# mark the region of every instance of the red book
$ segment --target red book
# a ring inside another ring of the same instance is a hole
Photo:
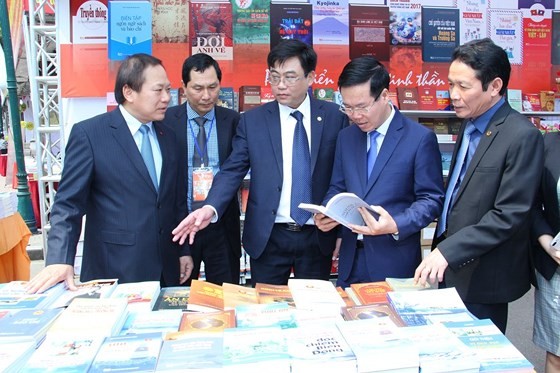
[[[417,87],[397,87],[397,96],[399,104],[400,110],[419,110],[419,93]]]
[[[436,96],[436,89],[433,87],[421,87],[418,89],[419,93],[419,106],[420,110],[437,110],[438,108]]]
[[[377,303],[387,303],[387,299],[386,295],[388,291],[392,291],[392,289],[387,282],[383,281],[377,281],[379,282],[361,283],[351,284],[350,286],[356,295],[359,300],[363,305]]]

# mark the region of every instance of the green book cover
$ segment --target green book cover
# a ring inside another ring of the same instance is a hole
[[[233,31],[235,44],[269,44],[270,40],[270,0],[232,0],[233,10]]]

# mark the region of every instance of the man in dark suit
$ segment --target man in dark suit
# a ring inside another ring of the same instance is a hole
[[[136,54],[124,60],[118,70],[115,86],[115,97],[120,106],[113,111],[99,115],[76,124],[73,128],[67,144],[64,169],[52,211],[45,268],[27,284],[30,292],[42,291],[63,280],[70,289],[75,289],[73,265],[82,224],[82,217],[86,214],[82,267],[80,279],[84,281],[101,278],[118,278],[120,283],[156,280],[167,286],[179,285],[188,279],[193,266],[188,246],[178,245],[172,241],[171,231],[186,211],[183,171],[174,129],[157,122],[163,120],[170,98],[170,83],[160,60],[146,54]]]
[[[185,59],[182,70],[182,81],[187,103],[169,108],[163,122],[174,128],[181,145],[182,163],[187,170],[187,184],[188,188],[185,192],[188,202],[188,211],[192,212],[204,204],[204,198],[208,192],[210,184],[200,180],[211,180],[232,151],[232,141],[239,119],[237,112],[216,105],[219,96],[222,73],[218,64],[210,55],[199,53]],[[199,277],[201,262],[204,262],[206,280],[220,285],[224,282],[239,284],[241,247],[240,228],[240,217],[238,197],[234,195],[230,200],[221,219],[200,233],[191,248],[194,266],[191,276],[186,285],[190,285],[191,280]],[[207,163],[194,165],[201,154],[207,158]],[[196,118],[203,118],[203,131],[196,122],[202,120]],[[207,179],[198,177],[205,174],[209,175]],[[193,194],[193,182],[196,188]]]
[[[420,231],[440,215],[443,205],[443,182],[440,153],[436,136],[433,131],[405,117],[391,105],[388,91],[390,78],[387,69],[373,57],[361,57],[353,60],[345,66],[339,78],[338,84],[343,101],[340,108],[354,124],[339,133],[331,184],[325,199],[325,204],[337,193],[352,192],[372,206],[379,215],[377,219],[367,211],[362,211],[366,225],[342,229],[342,241],[340,250],[337,285],[346,287],[353,283],[381,281],[387,277],[410,278],[421,260]],[[339,225],[336,221],[322,214],[317,214],[314,221],[321,230],[328,231]]]
[[[438,224],[431,252],[416,270],[415,279],[421,283],[438,281],[447,287],[455,287],[469,310],[479,318],[490,318],[504,333],[507,325],[508,303],[520,297],[529,290],[534,273],[530,261],[530,213],[540,181],[543,164],[543,141],[540,132],[522,115],[510,107],[505,98],[511,67],[505,51],[487,38],[466,43],[454,51],[449,71],[450,97],[458,117],[465,118],[452,159],[443,212]]]
[[[204,207],[192,213],[174,230],[175,240],[184,241],[189,235],[192,242],[196,232],[224,215],[226,207],[238,188],[247,171],[251,168],[251,180],[243,236],[244,247],[250,257],[252,283],[286,284],[292,270],[297,278],[329,279],[331,260],[337,232],[322,233],[316,229],[310,214],[298,208],[299,202],[321,203],[327,190],[332,170],[337,133],[347,124],[347,119],[334,104],[313,99],[307,93],[314,80],[317,57],[312,48],[303,42],[295,40],[285,40],[270,51],[267,61],[270,70],[269,81],[276,100],[244,113],[241,118],[233,144],[233,152],[217,174]]]

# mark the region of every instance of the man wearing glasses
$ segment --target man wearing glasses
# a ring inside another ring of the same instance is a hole
[[[321,204],[328,188],[333,166],[335,146],[339,131],[349,123],[346,116],[339,111],[336,105],[309,97],[308,90],[314,81],[317,56],[311,47],[299,40],[285,40],[270,51],[267,60],[270,73],[268,81],[275,97],[274,101],[244,113],[241,117],[233,143],[233,151],[216,176],[206,200],[206,205],[187,216],[173,232],[175,241],[183,242],[188,237],[193,242],[196,232],[221,218],[229,202],[237,191],[247,171],[251,168],[251,182],[243,234],[243,245],[251,260],[251,283],[286,284],[292,271],[296,278],[329,279],[331,261],[336,239],[336,230],[324,233],[317,230],[311,214],[296,207],[302,202]]]
[[[431,130],[405,117],[391,105],[389,97],[389,72],[374,57],[361,57],[353,60],[345,66],[339,78],[338,84],[343,102],[340,108],[354,124],[342,131],[338,138],[332,179],[324,203],[337,194],[343,192],[352,192],[370,204],[377,213],[376,217],[361,208],[361,212],[366,225],[342,229],[342,242],[340,250],[337,285],[346,287],[353,283],[380,281],[387,277],[410,278],[421,260],[420,231],[437,217],[442,211],[444,197],[441,158],[436,136]],[[337,222],[321,214],[316,214],[315,221],[320,230],[328,232],[337,226]]]

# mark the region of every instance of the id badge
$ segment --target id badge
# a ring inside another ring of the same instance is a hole
[[[193,201],[203,201],[205,200],[212,185],[213,179],[213,173],[211,167],[197,167],[193,169]]]

